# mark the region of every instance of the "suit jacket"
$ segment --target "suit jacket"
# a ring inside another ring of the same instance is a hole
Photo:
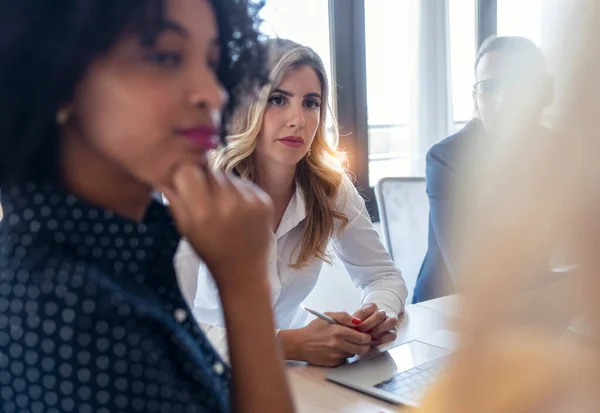
[[[470,212],[463,209],[467,206],[475,207],[477,203],[473,186],[477,180],[484,176],[486,156],[494,152],[494,143],[499,141],[495,138],[485,136],[483,125],[478,119],[473,119],[462,130],[446,138],[431,148],[426,156],[426,189],[430,206],[428,241],[428,249],[418,276],[413,297],[413,303],[421,302],[457,292],[456,284],[460,276],[457,266],[464,239],[464,232]],[[540,126],[536,135],[542,136],[545,143],[553,144],[558,136],[546,128]],[[542,148],[539,141],[532,141],[530,146],[531,154],[535,157],[535,151]],[[459,205],[463,210],[458,211],[455,205]],[[553,172],[548,170],[549,180]]]
[[[481,137],[482,126],[479,120],[473,119],[464,128],[455,134],[448,137],[432,147],[427,154],[426,161],[426,189],[430,205],[428,239],[428,248],[416,282],[413,298],[413,303],[424,301],[453,293],[455,292],[452,270],[453,263],[456,259],[458,244],[458,239],[450,234],[449,224],[451,220],[451,208],[453,197],[461,188],[457,187],[458,166],[462,157],[476,146]]]

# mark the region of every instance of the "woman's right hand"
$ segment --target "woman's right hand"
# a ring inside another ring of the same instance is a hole
[[[219,172],[214,172],[207,168],[188,163],[181,166],[174,172],[171,187],[159,188],[166,196],[180,234],[186,238],[211,271],[217,285],[221,291],[232,289],[243,291],[246,286],[258,281],[245,276],[250,273],[259,273],[266,274],[272,205],[269,197],[261,190],[252,184],[233,177],[229,177]]]
[[[190,244],[204,261],[211,272],[219,290],[228,337],[228,343],[231,366],[231,391],[230,398],[232,411],[249,413],[262,412],[294,412],[293,403],[284,371],[282,359],[274,333],[275,329],[267,279],[268,250],[272,217],[272,205],[270,199],[261,191],[252,185],[189,163],[180,167],[175,171],[170,188],[159,188],[169,200],[171,209],[180,233],[187,238]],[[256,324],[249,320],[260,320]]]
[[[286,358],[306,362],[313,365],[325,367],[332,367],[340,365],[348,358],[358,355],[362,355],[369,351],[372,339],[370,335],[354,330],[360,325],[360,320],[353,318],[349,313],[341,312],[339,313],[325,313],[343,325],[330,324],[320,319],[315,319],[303,328],[295,330],[282,330],[279,334]]]

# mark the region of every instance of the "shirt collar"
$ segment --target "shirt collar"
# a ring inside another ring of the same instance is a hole
[[[307,214],[306,209],[305,197],[304,196],[303,191],[298,183],[296,183],[295,191],[287,206],[275,235],[277,239],[278,239],[296,227],[299,223],[305,219]]]

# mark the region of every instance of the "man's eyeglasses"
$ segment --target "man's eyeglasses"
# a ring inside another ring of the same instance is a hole
[[[496,96],[502,93],[508,93],[512,94],[521,92],[526,87],[530,87],[531,85],[527,86],[526,82],[521,79],[487,79],[475,83],[473,87],[474,91],[481,97],[491,97]]]

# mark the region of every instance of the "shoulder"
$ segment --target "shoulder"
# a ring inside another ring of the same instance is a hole
[[[348,175],[344,173],[336,195],[335,204],[337,209],[348,216],[347,212],[358,211],[363,209],[365,204],[363,197],[360,195],[359,191]]]
[[[23,310],[33,306],[37,309],[36,316],[29,327],[33,329],[41,327],[34,323],[36,319],[42,323],[46,320],[51,320],[57,326],[64,324],[70,324],[75,327],[79,318],[95,314],[100,308],[111,304],[111,297],[106,286],[111,284],[108,280],[101,282],[104,275],[100,270],[86,262],[74,258],[60,248],[33,248],[28,250],[28,257],[19,261],[15,259],[16,255],[12,254],[0,271],[8,276],[3,278],[4,284],[10,287],[0,291],[0,301],[5,300],[15,303],[13,311],[16,316]],[[73,314],[73,317],[65,318],[64,314]]]
[[[477,120],[472,120],[462,129],[454,134],[447,137],[431,147],[427,154],[427,163],[438,163],[451,164],[455,158],[472,144],[476,138],[477,130],[479,127]]]
[[[0,303],[10,301],[12,314],[28,321],[22,325],[32,332],[39,331],[57,340],[63,338],[54,336],[54,329],[47,329],[50,324],[58,331],[62,325],[66,331],[85,331],[91,333],[93,326],[91,320],[101,313],[113,317],[114,323],[119,321],[119,302],[114,300],[118,295],[123,302],[124,293],[118,294],[119,288],[114,277],[110,277],[92,262],[79,258],[64,246],[45,242],[41,239],[34,239],[33,243],[25,247],[22,244],[11,246],[8,253],[0,254],[0,272],[3,276],[0,285],[6,288],[0,288]],[[112,313],[107,310],[114,309]],[[130,307],[127,312],[132,312]]]
[[[360,188],[357,188],[353,182],[350,176],[344,175],[335,200],[335,208],[346,217],[349,223],[351,223],[357,220],[365,219],[370,222],[370,217],[366,205],[365,200],[360,192]]]

